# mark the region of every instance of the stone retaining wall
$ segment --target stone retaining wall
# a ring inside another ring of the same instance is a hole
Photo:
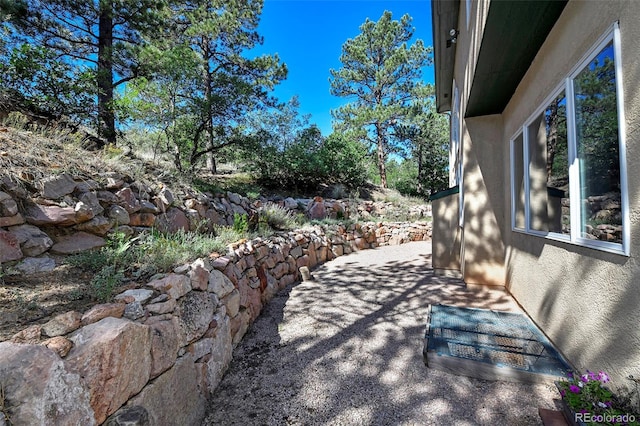
[[[412,223],[372,223],[325,227],[316,226],[263,239],[259,238],[234,244],[225,256],[200,259],[157,277],[142,288],[129,289],[115,297],[116,303],[98,305],[84,313],[70,312],[57,316],[45,324],[30,327],[17,334],[9,341],[0,343],[0,388],[5,401],[0,401],[0,425],[124,425],[199,424],[205,414],[207,399],[219,383],[232,358],[232,350],[277,291],[299,280],[301,267],[312,267],[341,255],[378,246],[430,239],[431,229],[429,222]]]

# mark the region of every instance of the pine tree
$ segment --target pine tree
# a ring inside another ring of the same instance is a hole
[[[411,26],[412,18],[407,14],[401,17],[400,21],[392,20],[392,13],[386,10],[377,22],[367,19],[360,27],[360,34],[344,43],[341,56],[342,68],[337,70],[331,69],[331,91],[333,95],[351,99],[349,103],[332,112],[339,131],[357,132],[360,138],[371,146],[375,147],[377,164],[382,186],[387,187],[385,164],[389,153],[393,151],[400,140],[395,136],[393,127],[410,114],[412,96],[423,86],[421,80],[422,68],[432,63],[430,55],[432,48],[424,46],[422,40],[417,40],[409,46],[414,30]]]
[[[71,69],[84,68],[88,72],[77,72],[66,76],[73,78],[86,77],[90,73],[97,102],[97,124],[99,135],[108,143],[116,143],[116,116],[114,104],[115,88],[142,74],[144,66],[138,62],[136,51],[140,46],[142,33],[151,32],[160,27],[161,14],[165,9],[165,0],[18,0],[14,2],[0,2],[0,15],[14,13],[12,23],[14,30],[11,42],[18,50],[26,45],[38,46],[45,55],[54,54],[59,62],[65,60]],[[16,9],[22,12],[15,14]]]

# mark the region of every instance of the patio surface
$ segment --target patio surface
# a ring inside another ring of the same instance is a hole
[[[295,284],[277,295],[266,308],[234,352],[234,358],[209,407],[205,425],[535,425],[541,424],[537,407],[555,408],[556,389],[550,384],[524,384],[468,378],[428,368],[424,365],[422,353],[428,304],[442,304],[521,312],[517,305],[506,292],[485,288],[466,288],[459,279],[435,276],[431,266],[431,242],[417,242],[398,246],[388,246],[340,257],[313,270],[314,280]]]

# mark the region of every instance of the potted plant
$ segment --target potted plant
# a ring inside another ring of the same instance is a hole
[[[579,375],[570,372],[566,380],[555,383],[562,397],[564,415],[571,425],[589,425],[593,424],[608,425],[640,425],[637,416],[625,409],[616,396],[604,385],[610,381],[609,375],[602,371],[595,373],[587,370],[585,374]]]

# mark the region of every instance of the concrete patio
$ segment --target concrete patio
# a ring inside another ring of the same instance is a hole
[[[266,308],[234,352],[234,358],[209,407],[206,425],[471,425],[514,425],[541,424],[537,407],[554,408],[557,391],[549,383],[536,385],[487,381],[454,375],[425,367],[422,352],[428,305],[436,303],[522,312],[507,292],[481,287],[467,288],[460,280],[436,276],[431,268],[431,242],[417,242],[398,246],[388,246],[340,257],[317,268],[313,273],[314,280],[293,285],[277,295]]]

